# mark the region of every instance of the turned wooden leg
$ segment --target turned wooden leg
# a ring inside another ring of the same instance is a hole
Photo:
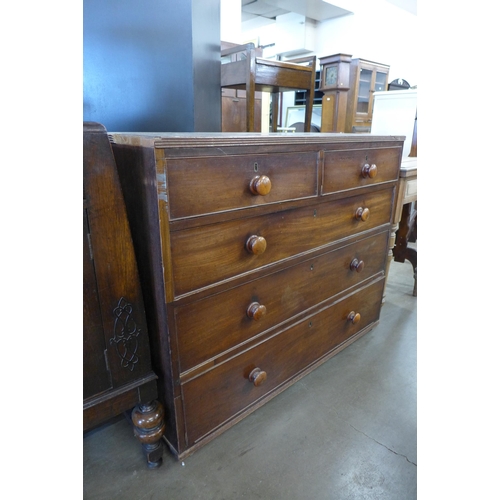
[[[162,463],[163,448],[162,439],[165,430],[164,415],[164,410],[162,405],[156,400],[151,402],[138,404],[134,409],[131,416],[134,427],[134,434],[142,444],[143,450],[146,456],[148,468],[154,468],[159,467]]]
[[[396,223],[392,225],[388,247],[388,253],[386,263],[385,273],[386,279],[384,285],[382,301],[382,306],[385,302],[387,278],[389,273],[391,263],[393,259],[394,254],[393,253],[393,249],[395,245],[396,239],[396,234],[400,223]]]
[[[396,241],[393,252],[394,252],[394,261],[403,263],[406,259],[412,264],[414,275],[414,283],[413,296],[417,296],[417,254],[416,250],[408,247],[408,241],[416,241],[417,211],[412,209],[410,202],[409,204],[404,205],[402,210],[401,223],[396,236]]]

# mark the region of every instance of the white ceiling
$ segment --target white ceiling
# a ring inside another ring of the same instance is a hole
[[[325,1],[321,0],[241,0],[242,8],[242,23],[257,18],[275,19],[275,17],[289,12],[293,12],[318,21],[322,21],[351,14],[352,12],[343,8],[333,5],[336,0],[329,0]],[[417,13],[417,0],[385,0],[392,4],[416,15]],[[346,6],[350,5],[344,0],[337,2]]]
[[[386,1],[411,13],[415,15],[417,15],[417,0],[386,0]]]
[[[276,16],[292,12],[296,13],[317,21],[322,21],[352,13],[349,11],[335,6],[322,0],[242,0],[242,23],[256,17],[264,17],[273,20]]]

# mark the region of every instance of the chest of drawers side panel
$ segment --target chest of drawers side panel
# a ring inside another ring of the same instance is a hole
[[[174,447],[178,448],[178,411],[175,404],[176,391],[174,383],[177,377],[170,344],[164,280],[164,254],[162,246],[160,226],[160,199],[158,195],[158,188],[155,152],[154,148],[127,145],[113,144],[113,151],[119,175],[130,225],[144,298],[150,341],[153,367],[158,376],[159,398],[165,408],[166,438]]]

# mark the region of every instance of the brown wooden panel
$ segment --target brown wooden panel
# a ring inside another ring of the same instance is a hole
[[[168,159],[167,166],[170,218],[174,219],[223,211],[231,209],[255,206],[317,195],[317,160],[318,156],[316,152],[290,154],[233,156]],[[271,191],[265,196],[253,194],[250,189],[250,181],[258,176],[268,176],[271,182]]]
[[[246,99],[239,96],[231,97],[222,97],[222,132],[246,132]],[[254,113],[254,132],[261,132],[261,100],[255,100]],[[226,91],[231,89],[222,89]]]
[[[235,98],[236,96],[236,91],[235,89],[223,88],[221,90],[221,94],[222,98],[228,97],[229,98]]]
[[[311,308],[346,289],[357,285],[363,281],[384,270],[387,252],[387,231],[300,263],[294,266],[199,301],[175,308],[179,355],[180,371],[183,372],[301,313]],[[266,307],[266,313],[257,321],[248,317],[247,309],[254,301]],[[364,263],[363,269],[359,272],[349,267],[355,258]]]
[[[288,329],[257,346],[223,363],[206,373],[184,384],[182,388],[185,405],[185,419],[189,446],[230,418],[293,377],[333,349],[378,319],[382,295],[384,279],[368,287]],[[250,372],[257,367],[266,372],[267,380],[261,385],[256,387],[248,379]],[[358,312],[361,316],[359,322],[353,324],[346,319],[351,311]]]
[[[398,147],[376,149],[364,148],[353,150],[325,151],[324,156],[324,168],[322,194],[331,193],[389,181],[397,180],[399,172],[401,149]],[[373,165],[375,164],[377,168],[377,172],[375,178],[363,177],[362,170],[365,165]]]
[[[122,193],[111,147],[104,126],[97,124],[84,127],[83,169],[84,191],[87,203],[88,223],[91,236],[95,273],[99,296],[103,330],[107,348],[107,358],[114,388],[126,384],[151,371],[151,364],[148,334],[142,296],[132,240]]]
[[[83,399],[87,398],[111,388],[111,380],[106,367],[104,334],[94,269],[90,248],[90,238],[86,210],[83,210],[83,333]]]
[[[273,92],[302,89],[306,90],[311,87],[311,69],[309,68],[302,71],[296,69],[278,68],[263,64],[256,64],[256,88],[261,91]]]
[[[390,219],[392,202],[393,188],[373,192],[303,208],[293,209],[262,216],[231,221],[173,232],[171,236],[171,249],[175,294],[177,296],[288,258],[330,243],[334,241],[387,223]],[[252,255],[246,248],[246,242],[253,234],[265,238],[267,245],[265,252],[259,255]],[[365,222],[356,220],[355,213],[359,207],[369,208],[370,216]]]

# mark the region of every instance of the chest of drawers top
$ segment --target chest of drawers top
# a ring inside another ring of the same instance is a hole
[[[242,133],[234,135],[224,133],[111,134],[111,141],[116,144],[154,150],[159,183],[164,175],[165,186],[159,186],[159,195],[168,200],[169,220],[174,221],[256,207],[301,200],[331,194],[335,195],[376,184],[397,180],[400,153],[399,142],[404,138],[387,136],[374,136],[370,134],[270,134]],[[190,222],[183,222],[182,227],[190,226]],[[373,165],[377,170],[369,171]]]

